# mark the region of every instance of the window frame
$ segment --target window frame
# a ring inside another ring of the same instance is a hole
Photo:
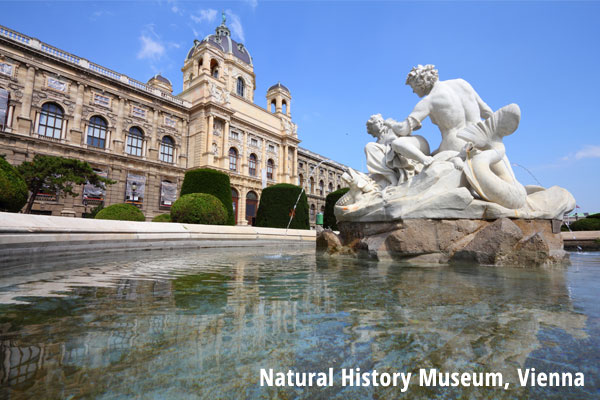
[[[160,144],[159,153],[159,159],[160,161],[172,164],[174,163],[175,143],[174,139],[167,135],[165,135],[161,140]],[[172,143],[166,143],[165,139],[169,140]]]
[[[37,130],[37,134],[43,137],[47,137],[55,139],[62,139],[63,129],[65,124],[64,109],[58,104],[54,102],[45,102],[42,106],[39,116]],[[47,123],[50,119],[52,117],[53,122],[52,126]],[[48,109],[53,106],[59,113]],[[49,130],[53,131],[51,135],[47,134]],[[59,126],[57,126],[57,122],[61,122]],[[42,128],[45,129],[43,133],[41,132]]]
[[[88,127],[86,137],[86,144],[92,147],[102,149],[106,149],[106,145],[108,134],[108,123],[102,116],[94,115],[89,119],[88,123]],[[95,123],[95,121],[102,121],[104,125]],[[94,144],[95,142],[96,142],[102,146]]]
[[[134,126],[129,129],[127,136],[126,145],[126,153],[130,155],[135,156],[142,157],[144,148],[144,134],[142,130],[138,126]]]
[[[232,171],[237,172],[237,166],[239,157],[239,153],[235,147],[230,147],[229,152],[228,150],[229,162],[229,170]]]

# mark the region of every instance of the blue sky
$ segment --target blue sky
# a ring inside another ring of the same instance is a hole
[[[365,131],[365,122],[374,112],[402,121],[419,99],[404,82],[408,71],[417,64],[435,64],[442,79],[465,78],[494,110],[512,102],[521,106],[522,117],[519,129],[505,140],[510,161],[526,168],[514,167],[521,183],[564,186],[574,194],[581,211],[600,212],[600,189],[598,184],[600,171],[600,75],[597,71],[600,64],[600,2],[514,2],[302,1],[161,1],[49,2],[29,1],[1,1],[0,24],[142,81],[159,72],[173,81],[175,94],[182,90],[181,67],[193,40],[214,32],[224,9],[234,39],[245,44],[252,55],[257,79],[255,102],[265,108],[267,87],[279,81],[290,89],[292,96],[292,117],[297,124],[302,146],[357,169],[366,171],[363,148],[370,138]],[[428,120],[420,132],[435,149],[440,141],[439,131]]]

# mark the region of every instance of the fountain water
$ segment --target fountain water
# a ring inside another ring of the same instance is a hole
[[[305,191],[304,186],[304,182],[301,187],[301,190],[294,205],[291,213],[290,218],[286,227],[285,234],[283,235],[287,236],[290,225],[295,215],[295,212],[300,199],[302,195]],[[325,160],[321,160],[314,168],[307,178],[307,182],[310,179],[318,168]],[[281,250],[278,254],[272,255],[267,256],[267,258],[281,258],[283,252]]]

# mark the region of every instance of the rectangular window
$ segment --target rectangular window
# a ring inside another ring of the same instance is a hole
[[[107,96],[102,95],[97,93],[94,93],[94,97],[93,97],[95,105],[96,104],[105,107],[110,107],[110,98]]]
[[[62,92],[66,92],[67,88],[67,83],[66,83],[54,78],[48,77],[47,80],[47,86],[52,89],[57,90]]]
[[[132,106],[132,115],[139,118],[145,119],[146,117],[146,110],[142,108],[136,106]]]
[[[269,151],[271,152],[275,152],[275,146],[273,145],[269,145],[268,148]]]
[[[176,120],[167,116],[165,116],[165,125],[169,127],[174,128],[176,127]]]
[[[7,76],[12,77],[13,73],[13,65],[6,63],[0,63],[0,74],[7,75]]]
[[[256,147],[258,147],[258,140],[253,138],[251,138],[250,145]]]
[[[236,139],[236,141],[239,137],[239,133],[235,131],[231,130],[230,129],[229,138],[232,139]]]

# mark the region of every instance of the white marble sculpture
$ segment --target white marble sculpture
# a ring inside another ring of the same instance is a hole
[[[338,221],[387,221],[410,218],[444,218],[491,219],[505,217],[529,219],[560,219],[575,207],[575,200],[567,190],[556,186],[547,189],[537,186],[523,186],[515,179],[502,139],[516,131],[520,120],[520,108],[514,103],[493,112],[468,83],[461,79],[438,81],[438,74],[433,65],[419,66],[410,71],[406,82],[421,99],[404,121],[384,120],[380,114],[373,115],[367,123],[367,132],[377,139],[365,147],[369,176],[351,169],[342,177],[349,183],[350,191],[336,203],[335,213]],[[421,127],[421,122],[428,117],[440,129],[442,140],[439,148],[432,153],[425,138],[411,134]]]

